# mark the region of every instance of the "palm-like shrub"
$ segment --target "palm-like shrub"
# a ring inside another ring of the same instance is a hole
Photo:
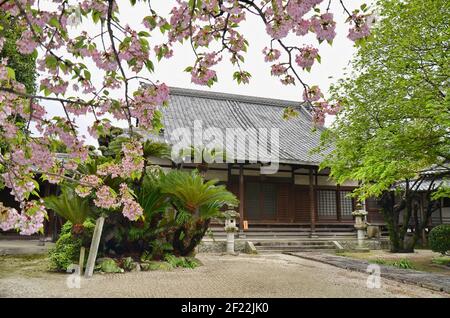
[[[50,251],[50,262],[54,265],[54,269],[65,270],[64,266],[67,266],[66,262],[74,259],[74,253],[79,253],[79,259],[80,269],[81,271],[84,263],[85,248],[90,244],[92,233],[85,230],[86,221],[91,214],[91,210],[87,199],[79,197],[75,192],[73,188],[68,186],[62,186],[60,195],[56,196],[50,196],[44,199],[45,204],[47,208],[52,210],[59,215],[71,223],[71,233],[63,233],[57,242],[56,247]],[[93,223],[91,228],[93,229]]]
[[[219,216],[221,208],[226,205],[231,206],[238,205],[238,199],[222,185],[217,185],[218,181],[214,180],[205,181],[196,170],[191,173],[180,171],[171,171],[161,176],[160,183],[162,192],[170,195],[173,199],[172,203],[175,209],[173,218],[176,224],[173,231],[170,232],[170,240],[172,241],[174,253],[182,256],[189,255],[200,242],[208,228],[211,218]]]
[[[195,171],[188,173],[181,171],[172,171],[162,176],[160,180],[162,192],[173,196],[180,201],[187,210],[194,214],[200,216],[200,207],[209,207],[216,209],[225,205],[236,206],[238,202],[235,196],[222,185],[217,185],[218,180],[212,180],[206,181]],[[206,212],[204,208],[202,212]]]
[[[90,209],[88,200],[80,197],[75,193],[74,189],[68,186],[62,186],[60,195],[56,196],[53,195],[45,198],[44,201],[47,208],[52,210],[60,216],[69,221],[73,224],[72,231],[75,234],[82,232],[83,228],[83,224],[90,215]]]
[[[143,149],[144,157],[151,157],[166,158],[170,158],[170,148],[167,144],[163,143],[155,142],[148,140],[146,141],[145,141],[143,145]]]

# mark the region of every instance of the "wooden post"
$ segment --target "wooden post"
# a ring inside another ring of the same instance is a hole
[[[239,167],[239,198],[240,202],[239,206],[240,222],[240,231],[242,234],[243,229],[244,215],[244,200],[245,202],[244,195],[244,181],[243,164],[240,164]]]
[[[85,247],[82,246],[80,250],[79,263],[80,276],[84,275],[83,274],[83,271],[85,255]]]
[[[102,232],[103,227],[105,218],[101,215],[96,221],[96,223],[91,243],[90,248],[85,274],[85,278],[89,278],[92,277],[95,265],[95,262],[97,257],[98,249]]]
[[[337,184],[336,189],[336,218],[338,222],[342,221],[342,217],[341,213],[342,213],[341,209],[340,190],[340,186],[341,185]]]
[[[313,170],[310,166],[309,171],[309,190],[310,210],[310,222],[311,220],[310,226],[311,236],[315,236],[315,222],[316,224],[315,215],[315,209],[316,205],[315,198],[315,192]]]
[[[291,167],[291,189],[288,202],[289,206],[288,209],[290,216],[291,222],[292,224],[295,220],[295,171],[297,168],[297,166],[293,165]]]

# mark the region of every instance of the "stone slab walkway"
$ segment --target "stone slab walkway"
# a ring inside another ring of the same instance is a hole
[[[406,269],[401,269],[391,266],[379,265],[381,270],[381,277],[394,280],[399,282],[416,285],[438,291],[442,291],[450,294],[450,277],[446,275],[436,274]],[[301,258],[315,261],[345,269],[366,273],[369,262],[336,255],[317,252],[287,252],[286,254],[299,257]]]

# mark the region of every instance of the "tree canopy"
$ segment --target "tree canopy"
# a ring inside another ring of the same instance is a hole
[[[338,81],[332,89],[333,97],[342,107],[330,129],[324,132],[322,138],[322,148],[333,147],[322,163],[322,167],[330,167],[332,176],[340,183],[349,180],[358,180],[361,186],[356,190],[359,197],[378,196],[398,181],[416,177],[419,171],[435,165],[442,165],[450,160],[450,100],[448,95],[450,66],[449,61],[450,29],[449,19],[450,13],[450,2],[443,0],[409,0],[405,1],[380,0],[376,8],[381,20],[374,27],[368,40],[361,43],[352,64],[352,74]]]
[[[16,18],[9,15],[1,11],[0,16],[0,31],[4,38],[3,48],[0,51],[0,60],[8,60],[8,66],[14,71],[16,80],[20,83],[24,84],[28,93],[33,94],[36,90],[36,55],[26,55],[19,53],[15,42],[20,39],[21,35],[25,28],[19,26],[16,21]]]

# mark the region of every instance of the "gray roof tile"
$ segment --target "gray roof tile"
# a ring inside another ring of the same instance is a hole
[[[171,88],[169,106],[160,108],[163,113],[164,133],[166,141],[170,140],[170,135],[173,130],[182,127],[193,129],[193,120],[201,120],[204,129],[210,127],[221,128],[225,136],[225,128],[241,128],[245,130],[249,128],[278,128],[280,133],[279,163],[285,163],[317,165],[321,160],[321,156],[317,154],[310,155],[309,151],[319,145],[321,128],[312,131],[312,118],[309,105],[302,106],[298,117],[286,120],[282,117],[284,108],[290,106],[299,106],[299,102],[293,101],[273,99],[195,90],[176,88]]]

